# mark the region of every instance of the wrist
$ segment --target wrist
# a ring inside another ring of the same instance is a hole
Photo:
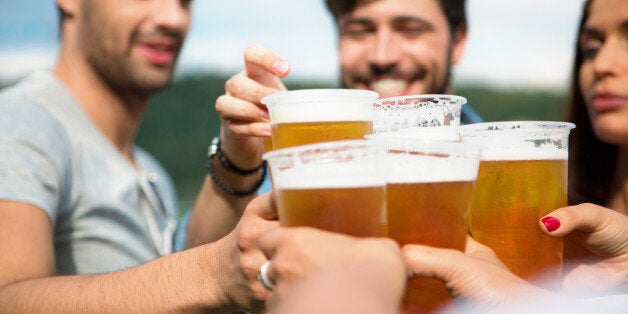
[[[265,161],[254,169],[240,169],[234,166],[229,160],[221,151],[219,137],[215,137],[212,141],[208,149],[208,155],[206,163],[206,169],[208,174],[216,186],[225,193],[234,197],[247,197],[255,194],[264,181],[266,176],[267,169]]]
[[[265,166],[263,162],[259,163],[254,167],[249,167],[245,168],[237,166],[232,161],[224,152],[222,148],[222,142],[220,137],[218,135],[212,139],[208,148],[208,159],[215,158],[220,162],[221,166],[227,170],[236,174],[245,176],[249,175],[253,175],[257,173]]]

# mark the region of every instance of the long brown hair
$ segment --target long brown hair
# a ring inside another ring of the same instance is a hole
[[[586,202],[594,203],[602,206],[606,206],[611,196],[611,187],[616,171],[618,149],[617,145],[610,145],[601,141],[595,136],[582,92],[579,85],[580,77],[579,69],[583,62],[583,56],[579,46],[579,37],[589,16],[590,7],[593,0],[587,0],[584,5],[578,30],[576,44],[574,64],[571,84],[569,120],[577,125],[573,130],[569,150],[569,204],[573,205]]]

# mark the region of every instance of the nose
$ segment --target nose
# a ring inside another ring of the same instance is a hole
[[[398,63],[400,54],[399,47],[395,40],[393,31],[389,29],[379,29],[376,34],[374,41],[375,48],[369,52],[369,62],[371,66],[383,69],[393,67]]]
[[[615,38],[609,38],[602,46],[596,55],[594,61],[593,66],[596,77],[601,77],[618,73],[619,71],[623,71],[623,73],[628,73],[628,46],[625,41],[619,40]]]
[[[190,1],[180,0],[157,0],[155,4],[153,17],[156,24],[161,27],[185,32],[188,28],[190,23]]]

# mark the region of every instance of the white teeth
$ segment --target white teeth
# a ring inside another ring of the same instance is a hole
[[[408,84],[404,80],[394,79],[382,79],[371,84],[371,89],[381,95],[394,95],[402,93],[406,89]]]

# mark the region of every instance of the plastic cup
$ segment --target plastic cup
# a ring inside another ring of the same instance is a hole
[[[568,138],[570,131],[576,126],[571,123],[544,121],[507,121],[465,125],[460,127],[462,141],[482,145],[483,149],[480,168],[471,209],[470,222],[470,231],[474,239],[492,248],[499,257],[511,271],[523,278],[529,279],[542,274],[548,282],[557,283],[561,275],[563,255],[563,238],[551,237],[542,232],[538,220],[553,210],[567,205],[567,182]]]

